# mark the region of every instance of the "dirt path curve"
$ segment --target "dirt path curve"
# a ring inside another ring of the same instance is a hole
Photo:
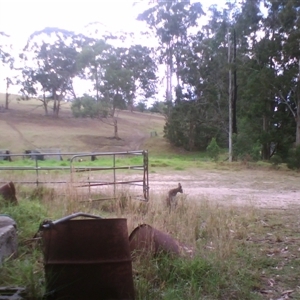
[[[141,148],[146,139],[147,139],[148,135],[140,130],[138,129],[133,129],[133,134],[132,132],[131,138],[128,142],[128,146],[127,148],[131,151],[141,150]]]
[[[20,138],[24,143],[30,147],[35,148],[36,148],[36,146],[30,142],[30,141],[26,139],[20,131],[15,125],[15,124],[11,122],[8,120],[6,120],[7,125],[12,129],[17,132]]]

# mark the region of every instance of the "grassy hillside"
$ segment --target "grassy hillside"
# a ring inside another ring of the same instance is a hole
[[[125,151],[147,149],[153,152],[170,151],[171,147],[163,138],[164,117],[158,114],[123,111],[116,111],[116,115],[118,122],[118,131],[120,140],[113,139],[114,131],[111,119],[105,119],[101,121],[97,119],[90,119],[74,118],[71,112],[70,103],[62,103],[60,114],[58,118],[51,116],[45,116],[41,101],[35,99],[27,100],[18,100],[18,96],[12,95],[9,105],[9,110],[0,113],[0,149],[8,149],[13,153],[21,153],[26,149],[58,148],[63,152],[72,152],[91,151],[95,152],[110,151]],[[5,95],[0,93],[0,106],[5,104]],[[151,137],[151,132],[156,132],[157,136]]]

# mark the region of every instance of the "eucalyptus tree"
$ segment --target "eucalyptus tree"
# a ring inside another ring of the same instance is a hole
[[[268,12],[260,21],[261,26],[260,37],[254,40],[250,39],[254,34],[248,34],[252,47],[247,51],[249,55],[244,55],[245,60],[240,73],[240,85],[244,87],[239,92],[241,100],[241,104],[239,108],[240,120],[243,121],[244,137],[240,144],[247,145],[251,140],[253,144],[257,140],[262,146],[261,153],[263,159],[268,159],[275,153],[279,154],[284,160],[287,157],[289,149],[294,142],[299,143],[299,101],[298,97],[299,75],[299,30],[297,29],[299,25],[299,5],[295,1],[264,1]]]
[[[1,73],[3,74],[8,72],[8,69],[12,70],[13,68],[14,70],[14,64],[15,60],[13,56],[12,56],[10,52],[12,47],[13,46],[9,44],[9,35],[3,32],[0,32],[0,36],[1,40],[0,45],[0,59],[1,65],[3,69],[6,68],[6,71],[3,70]],[[10,97],[9,91],[9,87],[13,84],[13,80],[11,75],[6,75],[4,81],[5,79],[6,85],[5,108],[6,109],[10,108],[9,107],[9,95]]]
[[[79,54],[77,58],[77,63],[81,72],[79,74],[82,79],[87,79],[93,82],[94,89],[96,93],[96,100],[100,102],[100,88],[103,75],[107,66],[108,57],[111,50],[112,46],[108,44],[105,40],[101,39],[90,39],[92,38],[84,38],[83,47]]]
[[[130,94],[128,96],[127,101],[130,108],[132,109],[135,103],[136,99],[141,101],[146,102],[150,99],[156,94],[157,90],[157,65],[155,59],[154,49],[149,48],[145,46],[139,45],[131,45],[128,49],[127,55],[124,59],[124,67],[129,70],[130,70],[131,80],[133,83]]]
[[[130,98],[131,91],[134,89],[134,83],[131,79],[132,70],[125,68],[125,60],[127,56],[128,48],[119,47],[117,48],[112,48],[108,56],[100,87],[100,90],[102,95],[102,99],[105,103],[111,107],[110,114],[113,118],[116,108],[126,108],[126,100]]]
[[[179,72],[181,68],[181,58],[182,60],[181,50],[188,44],[188,33],[191,28],[197,26],[199,17],[204,14],[200,2],[190,3],[190,1],[176,1],[178,0],[163,1],[159,0],[153,5],[138,16],[138,20],[146,22],[151,30],[153,30],[159,42],[160,62],[167,64],[167,79],[166,98],[170,103],[172,100],[172,91],[173,87],[172,80],[174,69],[176,73],[177,83],[178,86],[180,83],[180,79]]]
[[[226,13],[218,11],[215,5],[210,8],[210,18],[208,24],[195,34],[189,36],[189,44],[182,50],[181,69],[177,71],[181,79],[181,85],[177,85],[175,104],[167,120],[165,128],[165,135],[172,143],[190,150],[205,150],[208,144],[213,137],[217,137],[220,144],[225,147],[227,140],[228,116],[228,74],[227,51],[227,43],[226,36],[228,28]]]
[[[60,104],[61,101],[68,91],[73,91],[72,79],[78,74],[77,60],[80,38],[76,38],[76,35],[72,32],[57,28],[46,28],[43,30],[34,32],[29,38],[24,50],[23,57],[25,64],[22,74],[22,92],[29,95],[37,96],[40,92],[44,93],[42,101],[45,109],[45,113],[48,114],[48,101],[53,100],[53,115],[59,116]]]
[[[124,68],[124,56],[126,56],[127,48],[119,48],[109,47],[109,51],[105,56],[105,60],[103,56],[96,61],[94,55],[86,56],[88,64],[92,69],[90,72],[93,76],[90,78],[92,79],[96,78],[95,88],[96,90],[96,99],[88,95],[76,99],[72,106],[72,110],[75,117],[89,117],[94,118],[96,117],[103,122],[114,127],[114,138],[119,139],[118,132],[118,124],[117,119],[115,116],[115,108],[125,108],[126,98],[128,98],[134,83],[131,80],[131,70]],[[82,57],[80,59],[82,62]]]
[[[232,102],[233,118],[232,123],[234,138],[234,157],[247,155],[258,158],[258,140],[261,145],[261,151],[264,157],[267,152],[266,150],[270,145],[266,138],[266,134],[261,131],[268,132],[267,128],[263,128],[264,124],[267,124],[266,120],[269,113],[266,109],[270,106],[263,104],[271,100],[262,94],[267,90],[258,90],[253,87],[254,82],[259,82],[260,72],[263,70],[257,67],[257,55],[261,46],[260,41],[262,37],[262,24],[263,16],[260,9],[261,4],[261,0],[245,0],[240,5],[233,8],[233,21],[230,26],[233,38],[232,42],[233,46],[233,56],[230,67],[233,72],[233,81]],[[251,107],[256,108],[251,117],[253,119],[249,119],[250,115],[249,110]],[[261,110],[256,109],[260,106]]]
[[[278,80],[274,86],[277,96],[277,105],[284,104],[288,112],[292,117],[295,124],[295,131],[294,140],[296,145],[300,145],[300,28],[300,3],[297,1],[286,0],[276,1],[268,1],[268,6],[270,15],[277,15],[278,19],[278,26],[276,30],[280,35],[280,44],[281,48],[280,55],[275,57],[276,63],[278,67],[278,75],[277,73]]]
[[[238,85],[243,86],[246,72],[245,64],[253,55],[254,44],[250,38],[256,35],[259,29],[260,21],[259,1],[245,1],[241,7],[232,5],[222,11],[215,5],[209,8],[209,22],[203,26],[201,31],[188,35],[188,44],[182,49],[181,68],[178,73],[181,79],[181,85],[176,88],[176,98],[175,105],[165,127],[165,135],[173,142],[185,141],[181,145],[188,149],[205,149],[213,137],[217,137],[219,145],[226,147],[227,143],[230,125],[233,120],[232,127],[237,135],[238,107],[242,107],[242,102],[237,103],[237,97],[243,95],[243,90],[238,94]],[[232,104],[233,117],[231,122],[229,117],[228,100],[229,95],[230,102],[234,100]],[[234,89],[228,89],[230,69],[234,75],[232,82]],[[228,57],[228,50],[234,44],[234,58]],[[239,118],[242,119],[243,110],[239,109]]]
[[[238,135],[237,145],[249,150],[252,146],[261,145],[261,154],[263,159],[268,159],[275,153],[279,154],[282,158],[286,158],[290,147],[295,141],[298,145],[300,140],[299,96],[299,61],[300,57],[299,44],[300,40],[299,27],[299,14],[300,4],[294,1],[286,0],[269,0],[264,2],[266,10],[263,16],[258,9],[262,1],[244,1],[242,8],[236,19],[236,27],[238,39],[238,62],[239,86],[244,87],[239,89],[238,118],[241,130]]]
[[[115,117],[115,112],[116,108],[124,109],[128,107],[132,109],[135,102],[142,99],[146,101],[154,95],[156,91],[156,66],[151,49],[140,45],[132,45],[129,47],[117,47],[110,44],[103,40],[94,40],[92,43],[85,47],[78,57],[78,64],[80,65],[81,73],[88,74],[87,78],[94,81],[94,88],[96,92],[95,100],[91,96],[87,96],[77,99],[72,111],[85,118],[86,112],[95,108],[95,112],[92,117],[98,116],[101,121],[114,126],[114,134],[115,138],[119,138],[118,136],[117,117]],[[94,105],[90,105],[92,101],[97,101]]]
[[[156,92],[156,65],[151,55],[151,49],[140,45],[133,45],[128,48],[124,47],[114,47],[110,49],[109,55],[105,64],[105,68],[100,88],[104,101],[112,104],[112,115],[114,115],[115,107],[123,108],[128,107],[132,108],[136,99],[141,98],[146,100],[152,97]]]

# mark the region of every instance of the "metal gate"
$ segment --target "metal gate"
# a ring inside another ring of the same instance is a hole
[[[145,150],[140,150],[138,151],[112,152],[96,152],[74,153],[59,153],[61,152],[44,153],[40,151],[26,154],[8,154],[12,159],[16,157],[30,158],[35,162],[35,166],[7,166],[11,163],[7,162],[6,166],[0,165],[0,183],[4,183],[8,182],[4,180],[5,176],[2,177],[1,174],[14,171],[34,171],[35,173],[31,180],[14,180],[14,178],[9,179],[15,183],[26,184],[34,184],[37,186],[47,184],[65,184],[70,182],[77,187],[88,187],[89,189],[96,186],[113,185],[115,197],[116,185],[134,185],[142,188],[143,197],[143,201],[149,201],[149,184],[148,161],[148,152]],[[80,181],[75,182],[74,178],[76,174],[85,172],[89,174],[99,171],[112,171],[112,180],[103,181],[90,178],[90,176]],[[112,158],[110,166],[101,166],[101,162],[95,166],[78,166],[77,161],[83,158],[90,157],[102,157],[105,156],[109,156]],[[43,166],[42,160],[38,159],[42,157],[52,157],[50,156],[68,157],[69,166],[52,166],[54,167]],[[46,170],[49,174],[53,171],[64,171],[69,173],[69,180],[57,180],[41,178],[41,172]],[[115,162],[117,158],[127,157],[128,156],[138,156],[142,158],[141,164],[131,165],[119,165]],[[127,170],[135,172],[134,174],[141,173],[140,178],[129,180],[117,180],[117,173],[122,170]],[[1,154],[4,156],[7,154]]]

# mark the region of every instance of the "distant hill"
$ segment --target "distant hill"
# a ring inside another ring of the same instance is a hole
[[[104,119],[103,122],[98,119],[82,118],[73,118],[71,111],[69,102],[62,102],[60,114],[58,118],[51,116],[45,116],[43,107],[41,102],[35,99],[27,100],[19,100],[17,95],[10,96],[9,110],[1,110],[0,115],[0,149],[7,149],[14,153],[21,153],[25,150],[30,149],[46,149],[55,148],[59,149],[63,152],[89,152],[126,151],[147,149],[152,152],[171,151],[171,146],[163,139],[163,127],[165,123],[165,119],[162,115],[149,113],[133,112],[122,110],[118,110],[115,115],[118,121],[118,132],[120,139],[114,139],[114,129],[111,118]],[[5,94],[0,94],[0,107],[5,104]]]

